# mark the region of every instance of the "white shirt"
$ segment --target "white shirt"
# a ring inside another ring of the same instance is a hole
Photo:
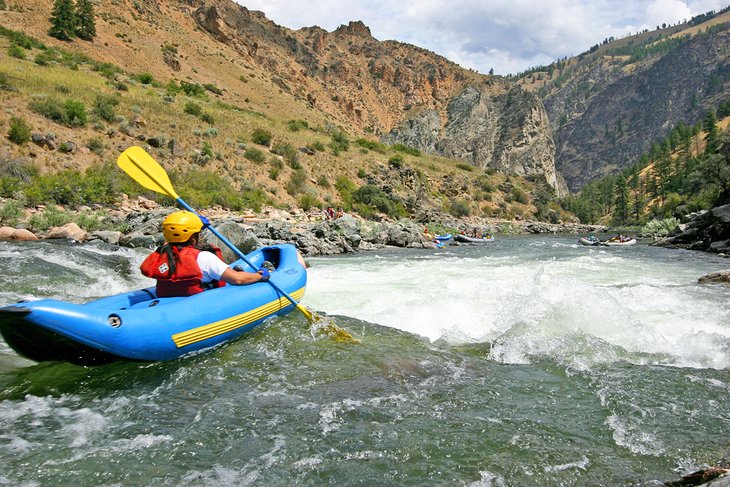
[[[230,267],[213,253],[206,251],[200,251],[196,260],[202,273],[202,277],[201,282],[206,283],[215,280],[220,280],[222,274]]]

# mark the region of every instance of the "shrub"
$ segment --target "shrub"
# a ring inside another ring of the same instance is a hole
[[[53,227],[62,226],[74,220],[70,212],[56,208],[58,207],[52,205],[40,213],[37,213],[30,217],[28,221],[28,225],[31,231],[38,232]]]
[[[403,213],[402,209],[387,196],[381,189],[376,186],[367,184],[359,188],[352,193],[352,197],[354,202],[377,210],[390,216],[398,216]]]
[[[422,156],[420,150],[410,147],[400,143],[399,143],[392,145],[392,149],[399,152],[403,152],[410,155],[418,157]]]
[[[105,150],[105,145],[101,139],[95,137],[87,140],[86,147],[88,148],[93,152],[98,155],[102,155]]]
[[[657,220],[655,219],[650,221],[641,229],[640,233],[641,235],[665,237],[675,228],[679,225],[679,221],[673,217],[662,220]]]
[[[94,115],[109,123],[116,121],[116,114],[115,110],[119,103],[119,99],[117,96],[99,95],[94,102],[94,106],[91,111],[92,115]]]
[[[306,189],[307,176],[303,169],[299,169],[292,172],[289,182],[287,183],[286,190],[289,194],[293,196],[300,193],[304,192]]]
[[[298,203],[301,208],[306,211],[316,207],[321,207],[322,204],[316,196],[310,193],[305,193],[298,199]]]
[[[265,162],[266,158],[262,151],[254,147],[246,148],[244,155],[245,158],[250,160],[253,162],[260,163]]]
[[[513,186],[512,190],[512,194],[514,201],[523,204],[529,204],[529,197],[526,191],[518,186]]]
[[[404,161],[404,157],[400,154],[397,154],[389,158],[388,162],[390,167],[391,167],[395,169],[401,169],[403,166]]]
[[[466,171],[471,172],[474,170],[474,166],[473,166],[470,164],[462,162],[456,164],[456,167],[462,170]]]
[[[341,130],[335,130],[331,135],[331,141],[329,145],[334,155],[338,155],[342,152],[349,150],[349,141],[345,132]]]
[[[456,198],[451,201],[450,208],[450,212],[453,216],[457,217],[462,217],[469,216],[471,211],[468,203],[464,199]]]
[[[207,83],[209,84],[204,84],[203,86],[206,90],[218,95],[222,95],[223,91],[215,85],[213,84]]]
[[[213,115],[209,113],[205,112],[201,114],[200,115],[200,119],[205,122],[211,125],[215,124],[215,119]]]
[[[272,138],[272,134],[268,130],[257,128],[252,132],[252,141],[257,144],[267,147],[271,145]]]
[[[8,134],[8,139],[15,144],[21,145],[29,141],[31,137],[31,129],[24,119],[19,117],[11,117],[10,122],[10,126]]]
[[[23,60],[26,59],[26,53],[24,49],[19,46],[15,44],[11,44],[8,48],[7,52],[9,56],[19,59]]]
[[[317,185],[324,188],[328,188],[330,187],[330,183],[327,177],[323,175],[317,179]]]
[[[22,206],[21,202],[12,199],[6,201],[0,208],[0,225],[15,227],[22,216]]]
[[[362,147],[382,154],[386,153],[387,149],[385,145],[376,141],[374,141],[362,138],[359,138],[354,142],[358,145]]]
[[[185,81],[180,81],[180,90],[187,95],[192,97],[205,98],[205,94],[206,88],[200,84],[194,83],[189,83]]]
[[[293,132],[296,132],[303,129],[308,129],[309,127],[308,122],[304,120],[298,119],[294,119],[296,120],[289,120],[287,123],[288,129]]]
[[[191,101],[187,101],[183,109],[185,113],[195,116],[200,116],[202,113],[202,108],[198,103]]]
[[[144,72],[137,75],[136,78],[139,82],[145,85],[147,85],[151,84],[154,80],[154,78],[152,74],[147,72]]]

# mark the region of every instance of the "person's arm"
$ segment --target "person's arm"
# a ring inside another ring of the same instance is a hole
[[[263,279],[263,271],[261,270],[254,273],[235,270],[229,267],[221,274],[221,279],[227,283],[233,285],[245,285],[255,283]]]

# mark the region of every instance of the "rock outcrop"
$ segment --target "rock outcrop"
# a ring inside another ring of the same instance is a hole
[[[683,219],[679,226],[669,233],[667,237],[658,241],[653,245],[704,251],[721,254],[730,254],[730,203],[722,206],[689,215]]]
[[[344,124],[382,136],[388,143],[402,143],[426,152],[463,160],[480,168],[492,168],[502,172],[543,177],[561,195],[565,194],[565,185],[555,169],[554,160],[555,149],[547,114],[540,100],[502,77],[482,75],[463,68],[430,51],[395,41],[380,42],[372,36],[368,27],[360,21],[351,22],[330,33],[316,26],[293,31],[274,24],[260,12],[251,11],[228,0],[205,0],[192,14],[199,26],[217,40],[233,47],[248,62],[255,63],[272,73],[272,81],[283,90]]]
[[[714,109],[730,95],[727,77],[730,70],[730,51],[726,48],[730,40],[730,29],[727,24],[717,24],[712,29],[704,28],[692,35],[677,32],[673,38],[666,37],[672,32],[664,32],[665,40],[658,40],[660,33],[648,33],[601,47],[594,52],[577,57],[567,63],[555,82],[546,86],[543,100],[553,126],[556,149],[556,167],[565,179],[571,191],[578,191],[589,181],[610,174],[614,174],[636,162],[642,154],[648,153],[653,143],[660,141],[681,122],[691,125],[701,120],[709,109]],[[635,45],[635,54],[627,49]]]

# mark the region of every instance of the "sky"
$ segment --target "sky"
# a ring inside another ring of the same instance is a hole
[[[567,57],[577,55],[609,37],[620,38],[646,29],[653,30],[663,24],[671,25],[712,10],[718,11],[729,5],[726,0],[437,0],[235,0],[247,8],[264,12],[269,19],[282,26],[292,29],[317,25],[331,32],[341,25],[358,20],[363,21],[376,39],[401,41],[430,50],[466,68],[474,69],[485,74],[491,70],[500,75],[514,74]]]

